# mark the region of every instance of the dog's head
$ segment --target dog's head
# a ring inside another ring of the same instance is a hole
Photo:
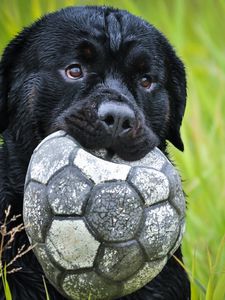
[[[24,30],[7,47],[2,57],[0,68],[0,132],[6,130],[20,146],[29,153],[48,134],[59,129],[63,129],[73,136],[85,147],[94,149],[105,148],[126,160],[139,159],[156,145],[164,149],[167,140],[171,141],[178,149],[183,150],[183,145],[180,135],[180,128],[185,107],[186,97],[186,84],[184,67],[165,37],[152,26],[127,12],[104,7],[76,7],[62,10],[53,14],[48,15]]]

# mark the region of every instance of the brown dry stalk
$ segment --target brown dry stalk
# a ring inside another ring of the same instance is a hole
[[[17,220],[22,215],[14,215],[8,220],[10,214],[11,208],[10,204],[9,206],[5,211],[5,216],[4,220],[2,224],[0,224],[0,233],[1,237],[0,244],[0,278],[2,275],[3,271],[3,263],[2,259],[4,251],[5,251],[10,248],[11,248],[13,242],[16,234],[24,230],[27,226],[26,226],[22,223],[13,227],[13,228],[7,231],[7,226],[11,223]],[[22,269],[21,267],[14,268],[8,271],[8,267],[13,265],[15,261],[23,256],[35,247],[37,245],[31,245],[26,248],[25,244],[19,248],[17,249],[17,253],[15,257],[10,261],[6,264],[6,269],[8,274],[17,272],[18,271]],[[6,238],[7,236],[7,240],[6,242]]]

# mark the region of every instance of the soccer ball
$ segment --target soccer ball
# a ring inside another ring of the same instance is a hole
[[[150,281],[162,270],[168,259],[180,245],[184,230],[185,201],[179,176],[175,169],[163,154],[156,148],[139,161],[131,162],[126,162],[115,156],[109,161],[103,159],[105,151],[98,151],[91,153],[84,149],[70,136],[63,131],[58,131],[45,138],[34,152],[31,159],[26,177],[23,215],[27,233],[31,244],[35,244],[34,252],[40,263],[46,276],[55,287],[66,297],[70,299],[113,299],[131,293],[140,288]]]

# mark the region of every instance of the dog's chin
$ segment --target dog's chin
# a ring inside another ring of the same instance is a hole
[[[146,156],[146,154],[150,152],[154,147],[153,147],[149,150],[147,150],[140,153],[134,153],[130,154],[124,153],[118,153],[111,149],[87,149],[86,147],[86,150],[95,156],[105,160],[114,162],[119,161],[122,159],[124,161],[130,162],[131,161],[137,161],[141,159]]]
[[[121,159],[124,161],[137,161],[141,159],[146,156],[149,152],[159,145],[159,140],[155,135],[154,138],[150,140],[145,141],[142,145],[142,143],[134,144],[130,145],[122,142],[107,146],[103,143],[99,143],[95,145],[89,144],[89,145],[85,143],[84,144],[78,139],[75,138],[81,145],[85,150],[98,157],[108,161],[113,161],[116,159]]]
[[[115,152],[110,151],[112,150],[106,149],[87,149],[87,148],[85,149],[93,155],[100,158],[108,161],[112,161],[112,159],[116,156]]]
[[[121,159],[124,161],[137,161],[141,159],[147,155],[150,151],[157,147],[159,143],[157,138],[155,138],[155,140],[148,143],[146,147],[146,144],[145,147],[141,147],[132,151],[132,149],[129,149],[129,151],[123,150],[124,149],[104,148],[95,149],[85,148],[85,149],[92,154],[98,157],[108,161],[118,161],[116,160]]]
[[[99,131],[95,131],[91,134],[86,130],[76,130],[72,127],[67,126],[63,123],[58,125],[51,128],[49,134],[54,132],[58,130],[64,130],[68,134],[74,138],[85,150],[100,158],[110,161],[114,160],[115,157],[119,158],[125,161],[137,161],[143,158],[148,153],[160,144],[160,141],[158,137],[152,130],[145,128],[141,134],[135,138],[130,135],[124,136],[113,140],[110,136],[103,132]]]

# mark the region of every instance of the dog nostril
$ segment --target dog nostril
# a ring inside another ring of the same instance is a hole
[[[98,109],[98,117],[107,131],[112,137],[113,138],[117,137],[122,134],[126,134],[131,130],[134,128],[136,119],[134,111],[126,104],[124,103],[105,102],[101,103]]]
[[[109,126],[110,126],[114,124],[114,117],[112,115],[108,115],[108,117],[107,115],[105,119],[102,120]]]
[[[129,119],[128,119],[124,120],[124,122],[122,123],[122,127],[124,130],[129,129],[133,128],[132,127],[131,123]]]

